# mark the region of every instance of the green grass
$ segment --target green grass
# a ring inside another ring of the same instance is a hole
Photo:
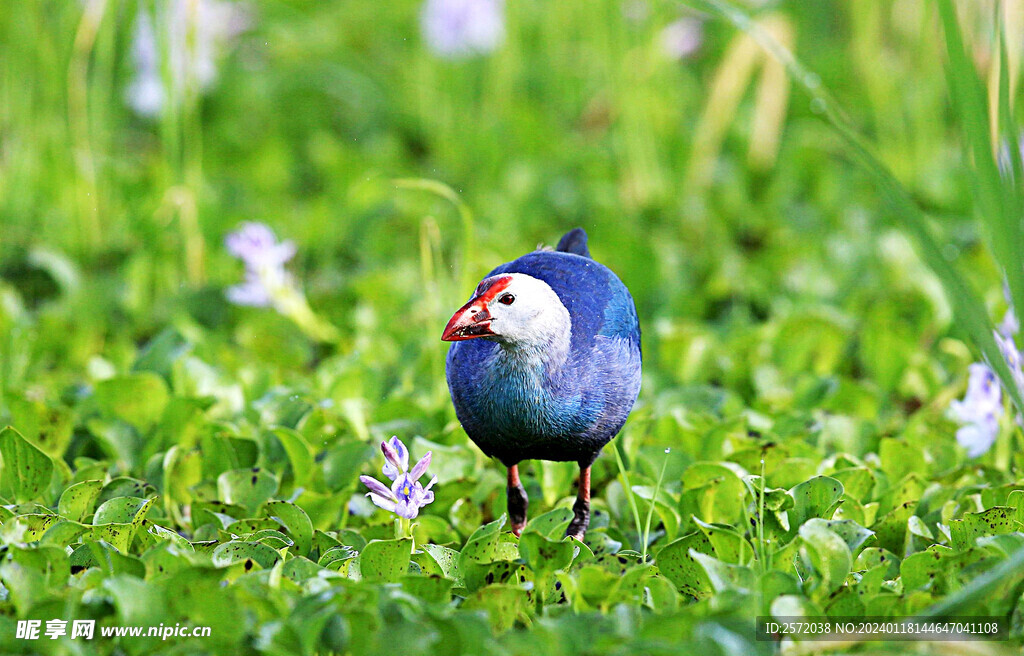
[[[741,16],[707,20],[702,50],[686,62],[669,61],[659,50],[659,30],[682,12],[674,3],[649,3],[638,19],[618,3],[544,2],[507,3],[507,42],[491,56],[451,63],[431,56],[418,36],[418,3],[253,3],[254,23],[221,60],[217,85],[154,120],[138,118],[123,104],[136,3],[56,3],[0,12],[0,428],[0,554],[0,651],[18,653],[473,654],[776,653],[776,644],[755,640],[755,615],[994,614],[1011,618],[1011,643],[981,643],[983,654],[1019,649],[1024,506],[1020,430],[1008,416],[997,448],[972,462],[957,445],[945,408],[962,393],[968,364],[993,350],[990,318],[1002,316],[1001,271],[1019,271],[1021,188],[999,175],[992,142],[1015,142],[1016,68],[995,76],[998,131],[988,129],[988,64],[1021,41],[1010,22],[1003,46],[987,9],[953,14],[949,3],[773,3],[753,16],[768,37],[790,36],[789,78],[771,74],[765,38]],[[586,227],[594,256],[620,274],[635,296],[644,334],[644,382],[639,403],[616,445],[593,466],[594,516],[585,549],[559,541],[574,497],[572,464],[530,462],[522,469],[533,521],[518,541],[503,526],[505,472],[472,445],[456,422],[444,380],[443,325],[484,273],[577,225]],[[274,311],[230,306],[222,294],[242,273],[222,245],[225,234],[247,220],[264,221],[300,247],[291,267],[315,311],[340,331],[336,342],[320,345]],[[397,433],[417,456],[432,449],[437,498],[416,521],[415,544],[395,539],[394,519],[365,500],[358,475],[380,473],[379,442]],[[17,641],[15,622],[28,618],[96,619],[99,626],[189,623],[213,627],[210,638]],[[893,651],[894,645],[867,643],[834,651]],[[1009,276],[1013,298],[1024,298],[1019,276]]]

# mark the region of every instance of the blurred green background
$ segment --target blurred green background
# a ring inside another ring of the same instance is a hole
[[[237,4],[232,33],[215,40],[216,79],[206,90],[164,61],[161,80],[179,99],[154,116],[138,116],[126,102],[133,79],[133,26],[152,3],[94,2],[26,6],[4,13],[0,263],[6,288],[51,321],[76,326],[59,340],[38,339],[26,366],[81,371],[89,357],[147,337],[183,312],[207,326],[237,328],[245,319],[216,306],[217,289],[236,280],[239,268],[222,249],[222,237],[243,220],[263,221],[301,246],[296,269],[315,306],[353,338],[361,321],[373,324],[374,340],[405,345],[404,362],[441,357],[434,335],[465,290],[453,288],[450,267],[468,267],[473,278],[578,224],[588,229],[595,254],[625,279],[638,303],[654,380],[722,383],[753,398],[758,351],[748,346],[769,319],[805,325],[808,312],[842,337],[834,347],[803,339],[766,359],[794,373],[817,357],[820,373],[834,368],[876,376],[882,401],[933,396],[935,386],[900,387],[911,351],[878,340],[930,348],[947,330],[943,302],[877,202],[875,193],[803,96],[789,98],[786,77],[731,29],[669,2],[511,3],[504,7],[505,37],[491,53],[452,60],[431,53],[419,30],[420,4],[281,2]],[[878,152],[926,206],[942,217],[957,249],[971,250],[976,239],[964,216],[971,195],[960,175],[950,127],[934,7],[922,2],[877,3],[767,3],[753,8],[833,91],[878,145]],[[430,178],[451,185],[473,211],[475,239],[468,253],[452,205],[428,194],[395,189],[394,178]],[[63,259],[79,282],[80,302],[53,308],[67,289],[31,255],[41,250]],[[665,29],[681,18],[695,22],[700,44],[681,58],[667,51]],[[396,307],[417,321],[390,322]],[[968,13],[979,24],[987,14],[980,6]]]
[[[460,57],[438,52],[424,35],[421,2],[177,2],[87,0],[16,3],[0,12],[0,415],[28,436],[50,426],[57,442],[42,450],[74,469],[149,480],[166,499],[167,523],[190,530],[177,505],[217,497],[213,481],[231,466],[268,465],[323,532],[351,520],[379,538],[387,520],[344,517],[359,469],[375,468],[370,442],[396,433],[450,460],[426,538],[451,542],[502,511],[502,473],[470,447],[455,421],[444,382],[441,328],[484,273],[579,225],[587,229],[593,256],[613,269],[633,292],[644,333],[644,385],[639,404],[621,442],[637,482],[652,484],[671,446],[666,487],[678,493],[681,471],[695,461],[723,459],[764,439],[793,444],[789,460],[770,465],[769,484],[787,488],[813,475],[824,459],[841,451],[876,465],[883,442],[907,437],[929,453],[914,462],[948,484],[966,466],[945,411],[961,392],[972,351],[954,325],[941,288],[819,111],[747,35],[681,4],[648,0],[496,3],[504,34],[489,47]],[[984,294],[994,317],[1004,309],[997,271],[979,241],[945,79],[942,35],[933,2],[818,1],[745,3],[759,25],[789,47],[833,94],[930,216],[949,256]],[[224,237],[246,220],[266,223],[299,248],[290,268],[314,309],[342,333],[337,344],[318,344],[273,310],[230,306],[223,291],[241,279],[242,267],[224,248]],[[279,443],[253,437],[258,446],[181,474],[164,456],[227,434],[246,440],[275,424],[299,429],[327,479],[301,486]],[[142,371],[155,372],[180,405],[145,410],[146,420],[93,394],[104,382]],[[603,457],[595,471],[597,496],[607,496],[616,537],[637,540],[612,457]],[[981,70],[989,65],[994,4],[961,2],[961,21]],[[537,464],[527,483],[541,510],[565,500],[572,472]],[[1015,84],[1024,43],[1021,2],[1003,5]],[[466,211],[425,187],[424,179],[448,185]],[[894,481],[908,473],[891,450],[881,464]],[[1005,443],[983,461],[1005,466],[1011,456]],[[683,535],[683,525],[663,525],[659,535]],[[210,402],[193,416],[184,399]],[[170,472],[183,477],[180,489],[168,489]],[[148,82],[148,101],[135,95]]]

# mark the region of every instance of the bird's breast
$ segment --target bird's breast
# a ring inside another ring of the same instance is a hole
[[[460,420],[475,441],[512,440],[525,444],[550,439],[564,438],[583,431],[596,419],[596,409],[588,407],[584,396],[565,367],[555,370],[541,359],[518,353],[510,353],[496,345],[486,353],[464,358],[454,348],[449,370],[449,383]]]

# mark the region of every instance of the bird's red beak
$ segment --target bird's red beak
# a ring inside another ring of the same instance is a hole
[[[479,296],[471,300],[454,314],[448,323],[441,337],[442,341],[462,341],[496,334],[491,330],[490,323],[492,318],[483,299]]]

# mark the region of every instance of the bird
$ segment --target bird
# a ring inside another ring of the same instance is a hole
[[[446,360],[446,378],[456,415],[469,438],[487,455],[507,466],[507,508],[512,533],[521,535],[527,520],[528,497],[519,477],[519,464],[525,460],[577,462],[580,470],[578,489],[566,535],[583,541],[590,519],[590,468],[604,446],[619,434],[640,392],[642,363],[640,326],[632,295],[616,274],[590,256],[585,230],[576,227],[562,237],[554,250],[540,248],[492,270],[477,286],[469,299],[449,320],[440,339],[451,343]]]

